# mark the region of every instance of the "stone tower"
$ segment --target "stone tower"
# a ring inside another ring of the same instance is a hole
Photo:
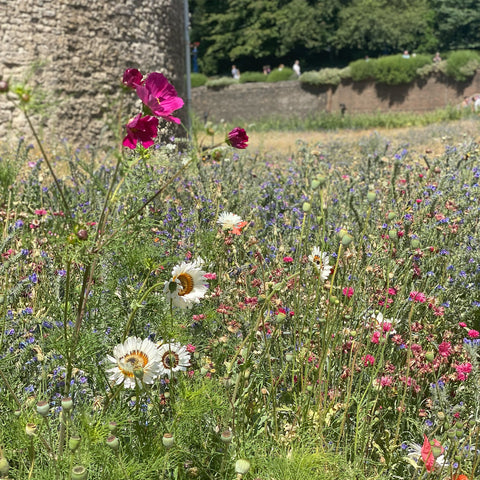
[[[162,72],[174,84],[180,96],[185,97],[184,0],[178,0],[39,0],[0,0],[0,77],[13,83],[26,81],[33,88],[32,105],[38,107],[34,116],[35,123],[39,125],[45,142],[57,142],[64,138],[78,146],[95,143],[106,123],[125,122],[139,110],[134,107],[135,94],[125,96],[127,103],[121,111],[119,105],[121,79],[125,68],[137,68],[144,74],[153,71]],[[28,133],[23,115],[9,103],[4,95],[0,95],[0,139]]]

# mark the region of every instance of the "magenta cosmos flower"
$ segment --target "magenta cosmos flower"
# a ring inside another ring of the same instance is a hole
[[[143,116],[140,112],[137,116],[132,118],[126,125],[127,135],[123,141],[123,146],[127,147],[131,149],[135,149],[138,141],[140,142],[144,148],[148,148],[154,144],[154,138],[156,138],[158,133],[158,118],[150,116],[141,117]]]
[[[247,144],[249,138],[248,137],[245,130],[239,127],[236,127],[229,133],[225,141],[229,145],[235,148],[241,149],[245,149],[248,145]]]
[[[151,111],[155,116],[159,116],[169,121],[179,124],[181,120],[171,115],[174,111],[182,107],[184,103],[182,99],[177,94],[175,88],[171,85],[163,74],[155,72],[149,74],[143,85],[137,86],[136,90],[137,94],[142,101]]]
[[[141,86],[143,82],[143,76],[139,70],[137,69],[132,68],[130,69],[125,70],[122,81],[124,85],[125,85],[130,88],[135,89],[139,86]]]

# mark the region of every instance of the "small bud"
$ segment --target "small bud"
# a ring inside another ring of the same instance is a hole
[[[108,438],[107,436],[106,442],[107,444],[112,450],[117,451],[119,447],[119,440],[116,436],[112,435],[111,434]]]
[[[396,215],[396,213],[394,212],[389,212],[387,216],[387,219],[390,221],[394,219],[395,219]]]
[[[311,182],[311,186],[312,190],[316,190],[320,185],[320,182],[318,180],[314,180]]]
[[[376,193],[371,191],[367,193],[367,200],[370,204],[371,203],[375,202],[376,198]]]
[[[304,202],[302,207],[303,211],[303,212],[308,213],[311,211],[311,204],[308,202]]]
[[[348,246],[353,241],[353,237],[347,233],[342,237],[341,242],[343,246]]]
[[[43,417],[45,417],[48,415],[50,408],[49,403],[46,401],[39,401],[36,406],[37,413]]]
[[[433,445],[431,447],[431,451],[434,457],[437,458],[442,454],[442,450],[441,446]]]
[[[286,352],[285,358],[287,362],[289,362],[293,361],[294,357],[293,353],[289,353],[291,352],[287,353]]]
[[[450,430],[447,432],[447,436],[450,440],[454,440],[456,436],[456,434],[455,430]]]
[[[456,429],[456,434],[457,438],[459,438],[463,437],[464,433],[464,430],[459,428]]]
[[[110,421],[108,427],[111,434],[115,434],[117,432],[118,426],[117,422],[113,421]]]
[[[71,397],[63,397],[61,401],[61,405],[63,410],[68,411],[72,410],[73,406],[73,401]]]
[[[434,352],[430,351],[426,353],[425,357],[427,361],[432,362],[434,360],[435,356]]]
[[[390,229],[388,233],[389,238],[393,241],[397,241],[398,239],[398,237],[397,230],[394,229]]]
[[[320,187],[323,187],[326,183],[327,180],[325,176],[321,175],[319,175],[317,176],[317,180],[319,183]]]
[[[244,475],[249,471],[250,467],[250,463],[248,460],[244,459],[240,459],[236,461],[235,466],[235,471],[237,474]]]
[[[73,452],[75,452],[79,446],[81,441],[81,437],[77,435],[72,435],[69,439],[68,446],[69,444],[69,449]]]
[[[33,423],[27,423],[25,429],[27,436],[35,436],[37,429],[37,425]]]
[[[264,386],[261,390],[262,395],[267,395],[268,393],[268,391]]]
[[[79,465],[72,467],[71,476],[71,480],[83,480],[87,479],[88,472],[87,472],[86,468],[80,465]]]
[[[226,430],[221,433],[221,437],[220,438],[223,443],[229,444],[232,440],[233,439],[233,435],[231,431],[230,430]]]
[[[412,239],[411,244],[413,248],[419,248],[420,246],[420,241],[417,239]]]
[[[14,411],[14,415],[17,417],[19,417],[21,414],[21,410],[19,409],[17,409]]]
[[[460,462],[462,460],[462,456],[457,454],[457,455],[454,456],[454,458],[456,462]]]
[[[162,438],[162,442],[164,446],[167,450],[171,448],[174,444],[174,438],[172,434],[170,433],[165,433]]]
[[[88,231],[85,229],[80,229],[76,234],[79,239],[83,241],[87,240],[88,238]]]
[[[444,412],[440,411],[437,414],[437,416],[440,422],[444,422],[446,418],[446,416]]]
[[[2,456],[0,459],[0,474],[3,478],[4,477],[8,476],[9,470],[9,464],[8,460],[4,457]]]

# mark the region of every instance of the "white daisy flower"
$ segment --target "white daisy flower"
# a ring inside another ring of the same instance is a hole
[[[166,375],[170,378],[174,372],[185,371],[190,364],[190,353],[188,352],[186,347],[177,342],[167,342],[160,345],[157,351],[160,363],[161,375]]]
[[[227,230],[231,230],[235,228],[238,228],[241,223],[243,222],[242,218],[238,215],[228,212],[222,212],[219,217],[217,221],[217,223],[221,225],[223,229]]]
[[[321,251],[318,247],[314,247],[311,254],[308,258],[314,265],[317,270],[320,274],[320,278],[324,281],[326,281],[331,272],[332,268],[329,264],[329,257],[327,253]]]
[[[107,354],[107,358],[114,366],[107,370],[109,376],[109,380],[119,385],[123,382],[125,388],[135,388],[135,385],[142,387],[143,383],[147,384],[151,384],[159,374],[160,370],[160,364],[156,345],[147,338],[143,340],[137,337],[128,337],[124,343],[115,346],[113,352],[113,357]]]
[[[203,298],[208,289],[208,284],[203,276],[207,273],[200,269],[197,261],[190,263],[183,262],[172,269],[172,278],[165,283],[164,292],[168,299],[172,299],[173,305],[183,309],[192,307],[194,303],[199,303],[200,299]]]

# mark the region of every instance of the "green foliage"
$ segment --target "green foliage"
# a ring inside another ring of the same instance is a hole
[[[241,83],[251,83],[266,82],[267,80],[267,75],[264,74],[260,72],[247,72],[249,71],[241,73],[239,81]]]
[[[477,51],[464,50],[460,50],[451,53],[447,59],[446,74],[458,81],[465,81],[472,77],[480,66],[480,55]]]
[[[293,69],[292,69],[288,67],[284,67],[282,70],[276,69],[272,70],[267,76],[267,82],[274,82],[291,80],[294,78],[294,74]]]
[[[205,83],[206,87],[211,88],[220,88],[225,87],[231,85],[238,84],[239,82],[240,81],[231,77],[221,77],[219,78],[210,79]]]
[[[351,70],[351,76],[354,81],[373,80],[376,76],[376,66],[377,60],[375,59],[363,60],[365,59],[361,59],[350,63],[349,66]]]
[[[398,112],[381,112],[361,114],[348,114],[342,115],[338,112],[334,113],[328,113],[324,112],[304,118],[296,118],[282,119],[277,117],[260,119],[252,126],[252,130],[258,131],[281,130],[305,131],[316,130],[357,129],[384,128],[390,129],[395,128],[431,125],[440,122],[450,121],[459,119],[465,116],[469,116],[470,112],[453,107],[449,107],[431,112],[422,113]]]
[[[207,83],[208,79],[209,78],[205,75],[200,73],[191,73],[191,87],[193,88],[205,85]]]
[[[350,70],[348,67],[344,69],[332,68],[325,68],[319,71],[309,71],[302,74],[299,79],[301,83],[312,85],[322,85],[335,86],[339,84],[342,79],[346,79],[350,77]]]
[[[426,64],[422,67],[418,68],[416,72],[418,77],[425,78],[433,74],[445,74],[447,67],[447,60],[442,60],[441,62],[435,63]]]
[[[379,58],[376,63],[375,74],[376,81],[389,85],[396,85],[409,83],[414,80],[417,74],[417,69],[422,67],[427,64],[432,63],[432,58],[428,55],[416,55],[415,57],[403,58],[401,54],[397,55],[384,57]]]

